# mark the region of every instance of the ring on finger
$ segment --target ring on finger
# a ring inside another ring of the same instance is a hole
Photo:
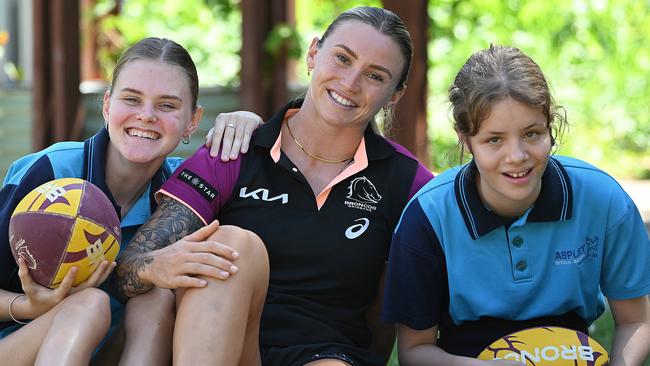
[[[230,123],[226,124],[226,127],[235,128],[235,125],[233,123]]]

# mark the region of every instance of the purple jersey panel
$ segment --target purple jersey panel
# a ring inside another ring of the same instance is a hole
[[[434,177],[432,173],[423,165],[422,165],[412,153],[402,146],[390,140],[386,139],[387,142],[396,149],[396,151],[406,156],[418,161],[418,167],[409,193],[408,200],[410,200],[419,190],[421,188]]]
[[[242,156],[228,162],[223,162],[217,157],[211,157],[207,148],[203,146],[189,158],[176,170],[171,178],[166,181],[159,192],[175,199],[182,203],[192,210],[207,224],[216,218],[221,208],[230,198],[238,178],[242,160]]]

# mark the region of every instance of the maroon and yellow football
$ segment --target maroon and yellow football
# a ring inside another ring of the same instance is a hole
[[[587,335],[578,331],[561,327],[535,327],[516,332],[505,336],[495,341],[480,354],[478,359],[485,360],[502,359],[516,361],[529,366],[606,366],[609,362],[608,352],[597,342]]]
[[[39,284],[52,288],[58,287],[69,269],[74,266],[78,267],[74,286],[86,280],[103,260],[114,261],[119,251],[120,233],[120,222],[113,206],[108,198],[99,188],[87,181],[76,178],[61,178],[46,183],[34,189],[21,200],[12,214],[9,225],[9,240],[14,258],[22,257],[27,264],[32,278]]]

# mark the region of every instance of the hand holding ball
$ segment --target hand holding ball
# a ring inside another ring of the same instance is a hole
[[[120,221],[111,202],[101,190],[87,181],[76,178],[63,178],[48,182],[36,188],[24,197],[13,212],[9,225],[9,240],[14,258],[22,257],[27,264],[32,278],[39,284],[52,288],[57,287],[71,267],[77,266],[78,270],[73,286],[77,286],[88,278],[103,260],[114,261],[119,251],[120,233]]]

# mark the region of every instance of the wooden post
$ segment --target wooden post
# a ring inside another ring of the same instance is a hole
[[[80,62],[80,77],[82,81],[93,80],[102,80],[103,78],[98,58],[98,52],[100,48],[100,38],[102,35],[101,24],[104,19],[117,16],[121,13],[122,0],[113,0],[113,7],[102,14],[95,14],[95,8],[97,4],[97,0],[80,0],[81,11],[80,26],[81,39]]]
[[[410,1],[396,0],[383,0],[384,7],[396,13],[406,23],[413,41],[414,52],[406,92],[398,104],[395,112],[396,120],[389,133],[392,138],[413,153],[424,165],[429,166],[430,159],[428,144],[426,110],[427,92],[427,55],[428,29],[427,0],[414,0]]]
[[[50,133],[51,120],[47,117],[52,115],[48,106],[47,99],[47,93],[49,89],[49,83],[47,67],[50,63],[50,56],[51,54],[47,34],[49,30],[49,0],[33,0],[33,34],[34,56],[33,85],[32,90],[33,96],[32,149],[38,150],[46,146],[46,142]]]
[[[80,76],[81,80],[100,80],[102,77],[98,60],[97,59],[98,45],[99,23],[97,18],[94,14],[94,9],[97,0],[80,0],[82,14],[80,21],[81,32],[83,36],[83,43],[80,52]]]
[[[287,63],[286,52],[281,51],[279,57],[274,58],[265,51],[264,43],[268,35],[276,24],[281,23],[294,24],[294,0],[273,0],[267,1],[241,0],[242,18],[241,83],[241,107],[246,110],[250,110],[258,114],[265,119],[271,118],[272,113],[288,101],[287,86]]]
[[[79,78],[79,0],[33,0],[34,30],[34,73],[33,100],[34,104],[33,137],[33,148],[37,150],[46,147],[55,142],[65,140],[74,140],[82,138],[83,122],[79,115],[80,107]]]

